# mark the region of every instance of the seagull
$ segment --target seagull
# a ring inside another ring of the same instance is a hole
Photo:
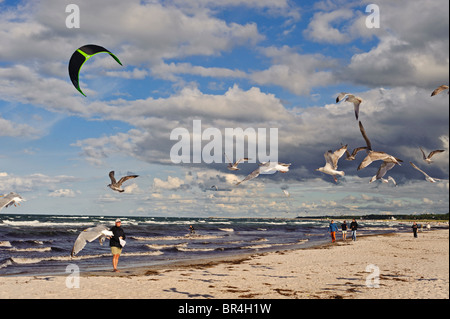
[[[440,86],[434,90],[431,94],[431,96],[434,96],[445,90],[448,90],[449,88],[449,86],[447,85],[442,85]],[[447,93],[450,94],[450,92]]]
[[[215,189],[213,190],[218,191],[218,187],[216,185],[212,185],[210,188],[211,189]]]
[[[247,158],[244,158],[240,159],[234,163],[231,162],[226,154],[227,153],[224,153],[227,158],[228,162],[229,162],[227,166],[228,169],[234,171],[239,170],[241,170],[237,167],[239,163],[244,161],[248,161],[251,159]]]
[[[347,145],[344,145],[339,149],[335,151],[334,152],[330,150],[325,153],[324,154],[325,159],[326,163],[324,167],[321,167],[315,170],[327,174],[332,175],[334,179],[335,182],[337,182],[337,179],[335,175],[345,176],[345,172],[343,171],[337,171],[337,165],[338,161],[343,155],[346,151],[347,149]]]
[[[25,200],[18,194],[13,192],[8,193],[10,194],[0,196],[0,210],[6,207],[6,208],[14,204],[15,208],[17,203],[20,207],[20,202]]]
[[[114,171],[109,172],[109,176],[111,180],[111,184],[108,184],[107,187],[109,187],[113,190],[120,192],[124,192],[124,190],[120,188],[123,182],[127,181],[129,179],[135,178],[139,176],[140,175],[131,175],[123,177],[117,182],[114,176]]]
[[[390,176],[386,179],[383,178],[386,173],[396,165],[395,163],[391,162],[387,162],[383,161],[383,162],[378,170],[377,174],[374,176],[372,178],[369,183],[371,183],[375,181],[376,180],[380,179],[382,182],[387,183],[390,181],[391,179],[396,187],[397,185],[394,179]]]
[[[404,162],[403,161],[395,157],[384,152],[374,151],[369,151],[368,155],[366,157],[360,164],[357,169],[358,171],[366,167],[372,163],[374,161],[381,160],[385,162],[388,162],[396,164],[401,166],[400,162]]]
[[[439,181],[441,181],[441,179],[433,178],[431,177],[415,165],[414,163],[410,162],[411,166],[420,172],[425,176],[425,178],[428,182],[435,183]]]
[[[430,164],[434,161],[431,160],[431,157],[437,153],[440,153],[445,151],[443,150],[435,150],[429,153],[429,154],[427,157],[426,155],[422,148],[420,146],[421,153],[422,151],[423,159],[426,163]]]
[[[286,190],[282,189],[284,190],[282,190],[286,197],[290,197],[290,193]]]
[[[97,225],[97,226],[85,229],[80,233],[75,242],[71,252],[71,257],[73,257],[81,251],[85,246],[87,242],[91,242],[98,238],[99,238],[100,244],[102,245],[106,237],[111,237],[114,235],[112,231],[108,230],[110,229],[104,225]]]
[[[364,101],[359,97],[357,97],[352,94],[343,92],[339,94],[336,99],[336,103],[338,103],[342,101],[350,102],[354,104],[354,108],[356,120],[358,120],[359,116],[359,110],[360,104]]]
[[[239,186],[242,182],[248,181],[257,177],[261,174],[273,174],[279,171],[282,173],[287,173],[291,164],[287,164],[278,162],[274,163],[270,162],[263,162],[265,163],[261,163],[259,167],[251,173],[241,181],[235,184]]]
[[[395,157],[384,152],[378,151],[373,151],[372,148],[371,143],[369,139],[361,122],[362,121],[359,121],[359,125],[361,133],[366,142],[368,155],[365,157],[358,167],[357,170],[361,170],[369,165],[374,161],[381,160],[385,162],[390,162],[394,163],[401,166],[400,162],[404,162],[403,161]]]

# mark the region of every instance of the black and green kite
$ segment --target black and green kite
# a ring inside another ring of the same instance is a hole
[[[69,62],[68,69],[70,78],[73,84],[78,91],[85,96],[86,96],[82,91],[79,85],[79,75],[81,68],[85,62],[93,56],[99,53],[107,53],[111,55],[121,66],[122,64],[118,58],[112,53],[108,50],[103,47],[97,45],[89,44],[90,45],[85,45],[76,50],[71,57]]]

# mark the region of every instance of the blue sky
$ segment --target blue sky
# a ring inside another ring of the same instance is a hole
[[[444,213],[448,212],[448,134],[448,96],[444,93],[431,98],[430,91],[442,84],[448,84],[449,50],[449,28],[448,1],[376,1],[380,11],[380,28],[367,29],[365,8],[374,1],[205,0],[137,1],[6,1],[0,2],[0,139],[0,193],[18,192],[28,200],[21,206],[1,210],[13,213],[176,216],[293,217],[298,215],[347,214]],[[236,188],[235,184],[256,168],[256,163],[244,163],[238,172],[227,171],[225,164],[172,164],[169,155],[174,142],[168,139],[172,130],[180,126],[191,131],[193,119],[201,119],[204,128],[279,128],[279,161],[292,163],[290,173],[261,176]],[[398,181],[398,186],[368,180],[376,174],[380,161],[360,171],[355,169],[365,156],[361,152],[355,161],[340,160],[339,166],[346,174],[336,185],[331,177],[314,170],[324,164],[324,152],[348,144],[350,150],[364,144],[350,103],[334,103],[338,92],[350,92],[362,98],[360,117],[375,148],[403,159],[403,165],[387,172]],[[96,55],[84,65],[80,77],[85,98],[73,87],[66,70],[72,52],[89,42],[103,46],[121,58],[122,68],[108,55]],[[109,170],[115,170],[117,176],[135,172],[141,177],[126,183],[126,193],[118,194],[107,188]],[[80,7],[80,28],[67,29],[65,8],[71,2]],[[440,148],[447,153],[436,155],[434,164],[422,162],[419,146],[428,151]],[[432,176],[444,180],[435,184],[429,183],[408,164],[412,160]],[[288,189],[291,196],[285,197],[281,189]],[[218,185],[219,191],[211,191],[211,185]]]

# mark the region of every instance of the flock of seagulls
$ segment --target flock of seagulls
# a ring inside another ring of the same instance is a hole
[[[325,165],[315,170],[326,174],[331,175],[336,183],[338,181],[337,176],[345,176],[345,171],[338,171],[338,161],[346,153],[346,160],[353,161],[358,153],[365,150],[367,155],[359,165],[357,169],[358,171],[368,166],[373,162],[378,161],[382,161],[376,175],[371,178],[370,183],[380,179],[384,183],[391,181],[397,186],[395,179],[389,176],[385,179],[384,177],[388,171],[404,161],[382,151],[376,151],[372,149],[372,145],[360,120],[358,122],[360,131],[367,145],[355,148],[350,154],[348,149],[348,145],[341,145],[341,148],[334,151],[330,150],[324,153]],[[257,177],[261,174],[273,174],[277,172],[287,173],[291,164],[276,162],[263,162],[253,171],[242,180],[236,183],[236,185],[249,181]],[[336,97],[336,104],[343,101],[353,103],[356,120],[359,119],[359,114],[360,106],[363,101],[361,98],[349,93],[343,92]],[[112,182],[106,186],[122,194],[125,190],[121,188],[123,183],[130,179],[136,178],[140,175],[128,175],[123,177],[116,181],[114,171],[109,171],[109,177]],[[6,195],[0,195],[0,210],[8,207],[12,205],[20,205],[20,202],[25,200],[18,194],[12,192]],[[99,235],[92,239],[91,233],[88,229],[79,236],[76,246],[83,248],[87,241],[91,241],[101,236],[102,234],[106,236],[102,230],[95,229],[94,233]],[[433,162],[431,158],[437,154],[445,151],[440,149],[431,151],[427,156],[421,146],[420,149],[424,163],[430,164]],[[239,171],[238,165],[243,162],[249,161],[249,158],[242,158],[233,163],[225,153],[228,163],[227,167],[229,171]],[[409,163],[412,167],[422,173],[427,181],[433,183],[440,181],[440,179],[431,177],[412,162]],[[430,96],[434,96],[444,91],[449,89],[449,85],[441,85],[432,92]],[[211,188],[217,191],[218,187],[214,184]],[[284,191],[286,197],[290,196],[288,192]],[[73,254],[76,254],[77,248],[74,247]]]
[[[324,154],[326,163],[325,166],[315,170],[333,176],[335,183],[337,179],[336,175],[344,176],[345,175],[344,171],[338,171],[337,169],[339,160],[345,152],[346,156],[346,160],[350,161],[355,160],[357,154],[361,151],[365,150],[367,155],[359,165],[357,169],[358,171],[368,166],[375,161],[382,161],[382,163],[378,170],[376,175],[371,178],[370,183],[380,179],[384,183],[389,183],[391,180],[396,187],[397,184],[394,178],[390,176],[385,179],[384,177],[389,170],[393,169],[396,165],[400,166],[403,161],[401,159],[382,151],[376,151],[372,149],[372,145],[362,124],[361,121],[358,121],[359,125],[360,131],[366,143],[366,146],[357,147],[350,153],[347,148],[347,145],[344,145],[339,149],[333,152],[330,150]],[[352,102],[354,105],[355,116],[357,120],[359,119],[359,111],[360,105],[363,101],[361,98],[349,93],[343,92],[336,97],[336,103],[343,101]],[[444,152],[444,150],[433,150],[427,156],[421,147],[420,148],[424,162],[430,164],[434,161],[430,159],[435,155]],[[439,179],[433,178],[415,165],[414,163],[410,162],[411,165],[417,170],[424,174],[426,180],[432,183],[439,181]],[[449,86],[445,85],[441,85],[432,92],[431,96],[434,96],[445,90],[449,90]]]
[[[382,161],[377,173],[370,179],[369,183],[379,180],[384,183],[392,182],[397,187],[395,179],[391,176],[384,178],[388,171],[392,169],[397,165],[401,166],[402,160],[394,156],[382,151],[377,151],[372,149],[372,144],[363,126],[362,122],[358,121],[360,130],[366,145],[355,148],[350,154],[348,149],[348,145],[341,145],[341,148],[334,151],[330,150],[324,153],[325,162],[324,166],[315,170],[332,176],[335,182],[338,182],[337,176],[345,177],[345,172],[338,169],[338,160],[345,154],[345,159],[349,161],[355,160],[358,153],[365,150],[367,154],[357,168],[358,171],[365,168],[375,161]],[[242,180],[235,185],[237,185],[255,178],[262,174],[269,174],[278,171],[285,173],[289,171],[290,164],[286,164],[278,162],[274,163],[261,163],[259,167]],[[364,99],[347,92],[341,92],[336,99],[336,103],[347,102],[353,103],[354,107],[355,119],[359,120],[359,114],[360,106]],[[433,163],[431,159],[434,155],[444,152],[444,150],[433,150],[427,156],[421,147],[420,148],[423,155],[423,160],[428,164]],[[426,180],[433,183],[440,180],[428,175],[422,170],[417,167],[414,163],[410,162],[410,164],[424,175]],[[249,161],[245,158],[239,160],[233,164],[229,160],[228,168],[231,170],[238,170],[237,165],[243,161]],[[446,85],[441,85],[432,92],[431,96],[434,96],[445,90],[450,88]]]

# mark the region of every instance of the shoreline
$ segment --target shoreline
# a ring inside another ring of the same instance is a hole
[[[190,298],[197,299],[449,299],[449,229],[420,232],[418,238],[413,238],[412,233],[399,233],[363,236],[358,237],[356,243],[350,240],[324,244],[315,247],[292,250],[283,250],[222,258],[212,258],[178,262],[173,264],[121,269],[120,274],[109,271],[97,271],[80,273],[79,288],[66,286],[72,281],[69,275],[33,276],[3,276],[0,281],[0,298],[27,299],[43,298],[48,299],[182,299]],[[368,278],[378,274],[369,265],[375,266],[378,270],[379,288],[371,288],[367,286]]]

